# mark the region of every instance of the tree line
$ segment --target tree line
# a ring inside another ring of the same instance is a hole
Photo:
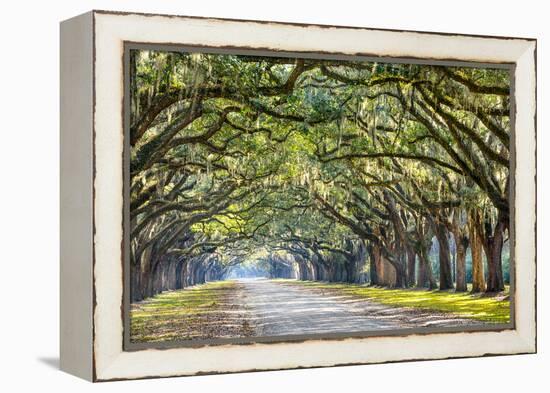
[[[503,249],[510,232],[509,181],[510,145],[510,76],[507,70],[473,67],[450,67],[416,64],[325,60],[132,50],[130,54],[130,237],[131,297],[134,302],[168,289],[176,289],[224,277],[229,270],[256,257],[274,277],[295,277],[306,280],[361,282],[401,288],[410,287],[467,291],[466,256],[471,254],[472,292],[498,292],[504,290]],[[429,256],[434,241],[437,245],[437,277]]]

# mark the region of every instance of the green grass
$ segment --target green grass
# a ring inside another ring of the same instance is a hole
[[[399,307],[412,307],[420,309],[452,313],[459,316],[492,323],[510,323],[510,302],[508,298],[508,292],[502,293],[497,296],[491,297],[478,294],[458,293],[447,291],[411,289],[392,289],[376,287],[370,287],[358,284],[332,283],[308,281],[284,280],[277,280],[282,282],[306,287],[335,290],[343,294],[366,298],[384,304]]]
[[[195,286],[181,290],[165,292],[131,305],[130,316],[130,336],[132,342],[157,341],[162,341],[178,339],[190,339],[198,336],[206,324],[207,315],[217,310],[218,306],[228,292],[232,290],[235,283],[226,281],[218,281]]]

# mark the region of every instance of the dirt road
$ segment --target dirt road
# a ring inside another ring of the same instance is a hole
[[[238,280],[238,287],[250,321],[250,325],[254,327],[256,336],[300,335],[309,334],[378,331],[385,329],[399,329],[415,327],[445,327],[477,324],[478,322],[443,313],[425,312],[409,308],[401,308],[388,306],[358,298],[289,285],[280,282],[263,279]]]

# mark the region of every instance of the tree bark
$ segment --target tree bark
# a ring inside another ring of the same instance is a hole
[[[412,247],[408,247],[407,250],[407,286],[412,288],[415,284],[416,280],[416,254]]]
[[[375,244],[374,247],[375,262],[378,281],[378,285],[385,285],[386,283],[386,273],[383,264],[380,247],[379,246]]]
[[[439,253],[440,275],[440,281],[439,286],[440,290],[447,290],[453,288],[453,283],[451,270],[450,251],[449,243],[448,238],[448,232],[445,224],[441,222],[437,222],[435,230],[436,235],[439,245]]]
[[[504,231],[506,227],[506,223],[501,214],[500,213],[492,235],[487,237],[486,238],[484,250],[486,251],[488,270],[486,292],[499,292],[505,289],[504,285],[502,267],[502,251],[504,240]],[[487,229],[490,227],[487,224]]]
[[[405,288],[407,285],[407,277],[405,264],[404,263],[402,264],[392,264],[395,270],[395,287],[398,288]]]
[[[484,268],[482,256],[483,243],[480,232],[479,217],[475,215],[470,216],[469,228],[470,244],[471,248],[472,264],[472,292],[476,293],[484,291],[486,286],[484,273]]]
[[[433,273],[431,263],[428,257],[429,247],[423,246],[418,254],[419,258],[419,274],[417,286],[422,288],[435,289],[437,286]]]
[[[456,291],[462,292],[467,291],[466,272],[466,254],[469,243],[469,241],[461,224],[457,213],[455,210],[450,228],[454,239],[456,251],[455,271],[456,283]]]
[[[369,244],[367,248],[367,249],[369,256],[369,267],[370,281],[370,285],[379,285],[379,281],[377,271],[377,263],[373,245]]]
[[[465,239],[467,242],[467,238],[461,237],[456,244],[457,244],[456,269],[456,291],[462,292],[467,291],[466,274],[466,248]]]

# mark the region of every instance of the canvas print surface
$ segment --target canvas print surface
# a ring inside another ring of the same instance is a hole
[[[140,48],[127,50],[126,73],[126,172],[127,304],[125,319],[130,343],[196,343],[339,336],[401,332],[465,331],[513,327],[513,229],[510,225],[511,178],[511,70],[508,66],[472,64],[448,65],[393,60],[299,58],[217,53],[210,51]]]

